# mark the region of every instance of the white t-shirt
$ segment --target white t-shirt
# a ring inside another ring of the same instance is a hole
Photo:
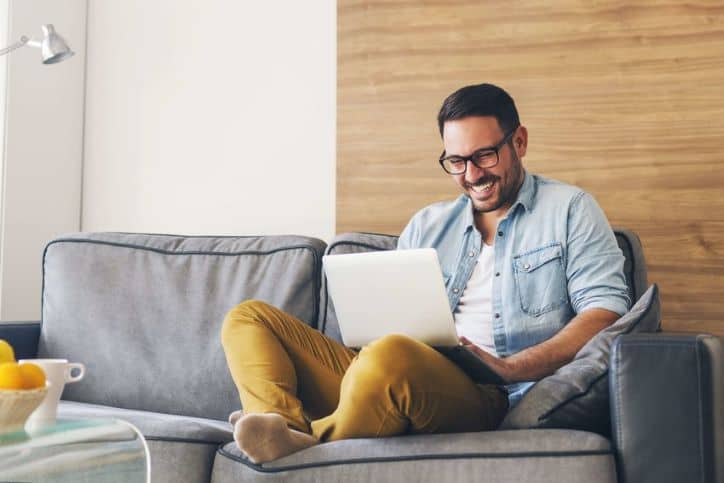
[[[456,329],[459,336],[464,336],[475,344],[490,353],[497,356],[493,337],[492,316],[492,286],[494,267],[494,247],[483,243],[482,249],[472,274],[464,290],[454,314]]]

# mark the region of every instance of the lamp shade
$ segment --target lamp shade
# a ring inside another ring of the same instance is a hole
[[[44,24],[42,28],[44,36],[41,45],[41,49],[43,64],[55,64],[71,57],[75,54],[70,49],[65,41],[60,35],[56,33],[52,24]]]

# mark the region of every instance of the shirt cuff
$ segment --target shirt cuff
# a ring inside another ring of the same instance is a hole
[[[587,301],[585,305],[577,310],[577,315],[587,310],[595,308],[608,310],[622,316],[628,312],[630,306],[628,298],[618,297],[614,298],[608,297],[602,297],[596,298]]]

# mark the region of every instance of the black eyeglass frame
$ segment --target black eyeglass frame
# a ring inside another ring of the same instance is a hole
[[[457,155],[445,156],[446,152],[444,149],[439,159],[439,162],[443,170],[450,175],[456,175],[465,174],[467,170],[468,161],[474,164],[480,169],[495,167],[499,162],[499,152],[506,143],[509,142],[513,135],[517,130],[520,125],[517,125],[497,144],[493,146],[481,148],[472,153],[470,156],[461,156]],[[465,161],[464,168],[461,172],[451,172],[445,168],[445,161],[452,159],[459,161]],[[496,159],[494,163],[488,165],[482,166],[474,159],[482,157],[481,153],[488,155],[491,153],[495,153]]]

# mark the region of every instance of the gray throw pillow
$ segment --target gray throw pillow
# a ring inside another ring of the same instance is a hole
[[[605,435],[610,433],[609,393],[608,384],[609,355],[613,340],[618,335],[633,332],[654,332],[659,330],[660,318],[660,306],[657,285],[653,283],[630,310],[609,327],[598,333],[578,352],[572,361],[551,375],[537,382],[508,414],[501,425],[501,429],[558,428],[578,429],[596,432]]]

